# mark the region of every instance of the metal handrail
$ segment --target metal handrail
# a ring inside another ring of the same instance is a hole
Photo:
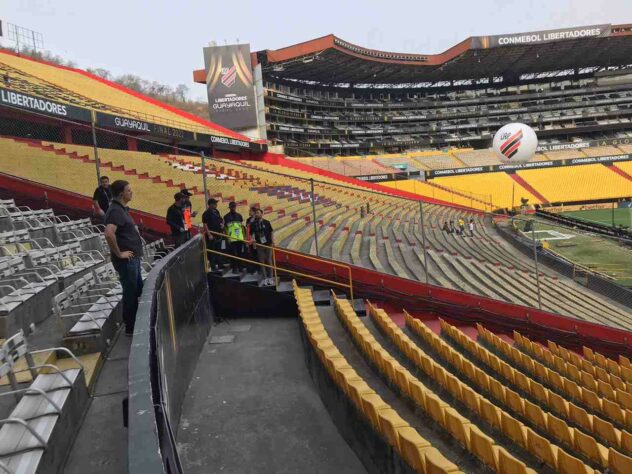
[[[296,276],[302,277],[350,289],[350,300],[354,299],[351,267],[345,264],[316,257],[285,249],[279,249],[278,247],[257,243],[253,240],[230,238],[234,241],[241,242],[247,245],[254,244],[258,247],[268,248],[272,251],[273,264],[269,265],[261,262],[256,262],[257,265],[264,267],[273,269],[275,286],[278,290],[278,271],[286,272]],[[286,254],[295,255],[310,260],[324,263],[337,267],[345,268],[347,271],[349,284],[347,284],[333,280],[279,267],[277,264],[276,255],[277,249]],[[252,260],[240,257],[223,252],[209,249],[207,247],[205,257],[205,268],[208,268],[208,253],[219,255],[250,264],[253,264]],[[228,238],[227,234],[211,231],[206,232],[217,236],[221,239]]]

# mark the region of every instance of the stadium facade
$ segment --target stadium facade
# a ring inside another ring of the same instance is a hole
[[[632,25],[605,24],[545,31],[469,38],[439,54],[416,54],[387,52],[357,46],[332,34],[275,50],[263,50],[251,53],[250,60],[254,73],[255,96],[262,98],[253,114],[258,113],[258,137],[267,139],[279,151],[296,156],[375,154],[439,148],[451,146],[480,148],[489,147],[494,131],[507,122],[520,121],[533,127],[543,143],[565,142],[578,137],[584,140],[616,136],[620,131],[628,129],[632,88],[629,69],[632,55]],[[209,85],[209,70],[194,71],[194,81]],[[212,48],[205,48],[205,55],[212,54]],[[211,109],[211,119],[216,120],[217,114]]]

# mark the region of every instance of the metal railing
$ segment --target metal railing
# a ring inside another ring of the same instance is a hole
[[[210,249],[205,245],[205,269],[209,270],[208,253],[243,263],[247,265],[254,265],[271,269],[273,273],[274,287],[278,290],[279,281],[278,272],[286,273],[292,276],[310,280],[347,289],[351,300],[354,299],[352,271],[350,266],[342,263],[313,256],[285,249],[279,249],[277,246],[261,244],[251,240],[241,239],[229,237],[225,234],[212,231],[207,231],[207,233],[224,241],[229,240],[233,242],[240,242],[245,246],[253,246],[270,250],[272,257],[272,265],[231,254],[229,250],[221,251]],[[337,268],[342,268],[346,270],[348,283],[344,283],[339,281],[289,269],[282,267],[277,264],[277,252],[283,255],[293,255],[305,259],[318,262]]]

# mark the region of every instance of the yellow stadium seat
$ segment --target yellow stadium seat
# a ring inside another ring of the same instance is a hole
[[[595,366],[589,361],[585,359],[584,358],[581,362],[581,369],[585,371],[594,376],[595,374]]]
[[[580,373],[580,379],[583,386],[595,392],[597,391],[597,382],[596,382],[594,377],[590,374],[584,370],[583,369]]]
[[[494,378],[490,377],[489,382],[490,392],[493,398],[501,403],[505,403],[505,387],[501,383],[501,382]]]
[[[615,374],[610,374],[610,382],[612,386],[615,390],[619,389],[620,390],[626,391],[626,386],[624,380],[618,376],[614,375]]]
[[[562,450],[558,450],[558,459],[557,472],[561,474],[592,474],[597,472],[585,464],[584,462]]]
[[[561,376],[561,375],[554,371],[550,370],[548,373],[548,381],[553,387],[554,388],[560,391],[564,391],[564,380]]]
[[[621,367],[621,378],[627,382],[628,382],[632,383],[632,367]]]
[[[451,462],[441,455],[441,453],[434,447],[424,451],[424,458],[425,474],[453,474],[461,472],[457,465]]]
[[[611,359],[607,359],[606,364],[607,362],[606,366],[608,373],[613,374],[619,376],[620,374],[620,370],[621,368],[619,364]]]
[[[498,448],[498,472],[501,474],[537,474],[533,469],[529,468],[522,462],[514,457],[510,454],[503,448]]]
[[[472,453],[486,465],[494,471],[498,471],[498,448],[494,446],[494,440],[483,433],[479,429],[474,426],[472,426],[470,430],[470,444]]]
[[[621,425],[625,424],[625,413],[617,403],[606,399],[602,399],[602,410],[605,416],[609,419]]]
[[[480,408],[480,415],[483,420],[494,428],[494,429],[501,430],[501,419],[500,415],[501,411],[500,408],[495,405],[491,402],[484,398],[481,398],[479,402]]]
[[[418,434],[418,433],[413,427],[403,427],[398,429],[398,435],[400,444],[401,454],[408,464],[417,472],[422,472],[423,466],[424,451],[432,447],[428,441]]]
[[[508,388],[505,388],[505,397],[506,403],[510,408],[513,412],[523,415],[524,413],[524,400],[519,394]]]
[[[567,425],[566,421],[549,414],[547,418],[547,431],[560,445],[568,447],[572,447],[573,443],[573,432],[569,426]]]
[[[582,427],[589,432],[592,432],[593,428],[593,416],[584,409],[570,402],[569,407],[569,420],[574,423]]]
[[[569,379],[564,379],[564,390],[567,395],[572,399],[577,400],[581,400],[581,390],[579,386],[574,382]]]
[[[590,390],[584,389],[582,392],[582,401],[592,410],[598,412],[602,412],[602,402],[600,397],[594,392]]]
[[[446,429],[459,444],[467,449],[470,449],[470,429],[473,425],[465,418],[457,413],[455,409],[451,408],[447,408],[445,411],[445,421]]]
[[[537,401],[543,405],[548,405],[548,390],[544,386],[537,382],[531,380],[530,387],[530,393]]]
[[[622,355],[619,355],[619,362],[622,367],[628,368],[632,368],[632,364],[628,358]]]
[[[539,435],[529,428],[526,428],[527,434],[527,449],[535,457],[549,466],[555,469],[557,465],[557,460],[558,448],[550,443],[547,439]]]
[[[410,383],[410,395],[412,399],[416,405],[424,410],[426,410],[425,394],[427,390],[419,380],[415,380]]]
[[[478,386],[483,393],[488,392],[489,392],[489,382],[490,378],[487,374],[477,367],[474,369],[474,373],[476,376],[476,382]]]
[[[625,456],[614,449],[610,447],[608,455],[608,466],[610,470],[613,474],[627,474],[632,473],[632,457]]]
[[[514,369],[509,365],[503,361],[500,361],[500,366],[502,375],[511,383],[514,383],[514,379],[515,373]]]
[[[434,378],[437,383],[443,388],[447,388],[446,372],[444,368],[443,367],[439,365],[435,365],[434,368]]]
[[[464,404],[472,411],[478,414],[480,411],[479,404],[480,396],[469,387],[470,386],[463,385],[461,390],[462,392],[462,399]]]
[[[368,419],[375,429],[381,432],[378,414],[380,410],[388,409],[389,405],[384,402],[381,397],[377,394],[363,394],[362,397],[362,410],[364,414]]]
[[[578,429],[574,429],[573,438],[574,438],[573,443],[575,450],[594,462],[603,467],[607,467],[608,463],[608,449],[599,443],[591,436],[585,434]]]
[[[395,372],[395,380],[397,385],[401,392],[407,395],[410,395],[410,390],[409,385],[411,378],[411,374],[407,370],[402,367],[398,367]]]
[[[426,393],[426,408],[429,415],[441,426],[445,426],[444,410],[445,402],[443,402],[435,395],[431,393]]]
[[[398,453],[400,450],[398,428],[409,426],[407,422],[399,416],[395,410],[391,409],[387,409],[385,410],[380,410],[378,414],[380,423],[381,431],[389,445],[391,445]]]
[[[545,382],[549,380],[549,370],[545,365],[541,364],[536,361],[534,364],[534,372],[536,377],[540,380],[545,381]]]
[[[615,400],[615,393],[612,387],[609,383],[603,381],[602,379],[597,380],[598,393],[606,398],[610,400]]]
[[[504,435],[513,441],[519,446],[525,449],[527,448],[527,431],[523,424],[503,411],[500,416],[501,420],[501,429]]]
[[[514,371],[514,381],[518,388],[522,391],[526,393],[530,393],[530,381],[528,377],[524,374],[518,370]]]
[[[631,434],[627,431],[622,431],[621,434],[621,448],[624,452],[628,453],[632,453],[632,434]]]
[[[594,415],[593,419],[593,423],[594,433],[598,439],[602,440],[615,447],[619,447],[621,443],[621,431],[615,428],[613,424],[608,421]]]
[[[632,409],[632,394],[631,394],[626,391],[619,389],[617,389],[615,393],[616,393],[616,400],[620,405],[622,408],[627,409]]]
[[[452,395],[458,400],[462,400],[462,387],[463,385],[461,381],[450,373],[446,373],[446,378],[447,388],[448,392]]]
[[[530,421],[534,425],[545,431],[547,427],[547,420],[546,415],[539,406],[532,403],[528,400],[524,400],[525,414],[526,419]]]
[[[362,395],[375,393],[373,389],[366,384],[363,380],[345,380],[345,384],[343,388],[350,398],[358,408],[362,409],[362,403],[361,401]]]

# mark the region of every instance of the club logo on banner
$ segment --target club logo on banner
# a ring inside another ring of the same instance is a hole
[[[521,129],[509,137],[510,133],[506,133],[501,135],[501,139],[505,140],[502,144],[500,150],[502,154],[508,158],[511,158],[517,153],[522,141],[523,133]]]
[[[238,45],[215,46],[204,48],[206,79],[210,117],[213,122],[230,129],[238,131],[255,128],[257,124],[257,116],[255,103],[254,84],[249,45],[245,44]]]
[[[237,77],[237,68],[233,63],[233,66],[229,68],[222,68],[221,83],[229,89],[235,82]]]

